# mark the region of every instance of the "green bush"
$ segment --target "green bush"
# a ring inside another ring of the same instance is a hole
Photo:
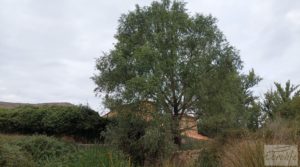
[[[162,162],[161,160],[167,158],[175,147],[173,143],[170,125],[170,120],[166,116],[160,115],[156,115],[153,113],[145,113],[139,112],[125,111],[123,112],[119,112],[116,119],[116,124],[111,124],[108,128],[104,135],[107,143],[110,144],[118,150],[122,150],[125,154],[130,156],[135,164],[144,165],[142,164],[150,162],[153,164]]]
[[[83,139],[89,139],[87,140],[97,139],[100,137],[100,133],[104,130],[106,125],[109,122],[105,119],[100,117],[98,113],[88,107],[84,106],[63,106],[46,105],[42,106],[22,106],[12,109],[4,109],[0,110],[0,133],[10,133],[33,134],[62,135],[68,135]]]

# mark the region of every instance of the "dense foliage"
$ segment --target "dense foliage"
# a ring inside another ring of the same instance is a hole
[[[136,6],[135,10],[123,15],[120,19],[118,30],[115,36],[117,41],[114,48],[97,60],[97,68],[99,73],[92,78],[97,85],[96,91],[106,95],[105,100],[107,107],[111,108],[143,101],[152,101],[157,111],[171,115],[174,123],[172,128],[175,142],[180,145],[180,131],[177,125],[184,114],[191,114],[201,119],[200,126],[205,126],[213,130],[207,131],[201,128],[201,132],[213,137],[227,128],[250,127],[254,129],[259,125],[252,126],[259,114],[255,102],[255,98],[250,90],[254,86],[261,80],[252,70],[249,74],[241,74],[242,62],[237,50],[231,46],[217,26],[215,17],[198,14],[190,16],[185,7],[185,3],[179,1],[163,0],[159,2],[155,1],[148,7],[142,7]]]
[[[153,165],[160,162],[171,154],[175,147],[173,144],[171,131],[170,130],[170,118],[165,116],[158,115],[152,112],[146,114],[135,110],[124,111],[124,110],[115,117],[117,123],[109,125],[107,131],[103,134],[105,137],[107,143],[110,144],[117,149],[122,151],[126,154],[130,156],[135,164],[141,165],[149,162]]]
[[[294,118],[298,115],[300,115],[299,101],[300,95],[299,85],[294,85],[289,82],[291,81],[287,81],[284,86],[276,82],[274,83],[275,85],[275,90],[272,90],[272,89],[265,93],[263,104],[263,108],[262,108],[268,118],[273,119],[277,117],[279,117],[289,119]]]
[[[87,107],[83,106],[64,106],[47,105],[43,106],[22,106],[12,109],[0,109],[0,133],[10,133],[33,134],[39,134],[56,135],[60,136],[67,135],[72,136],[79,139],[85,139],[90,140],[95,139],[99,139],[100,133],[104,130],[107,123],[107,120],[99,116],[98,113]]]

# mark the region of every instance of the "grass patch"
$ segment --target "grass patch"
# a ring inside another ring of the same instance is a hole
[[[79,146],[74,143],[66,142],[52,137],[42,136],[41,135],[35,136],[7,135],[0,135],[0,166],[11,167],[88,167],[128,167],[132,166],[130,158],[127,157],[119,152],[112,150],[110,147],[98,145],[91,145],[87,147],[83,146]]]
[[[124,155],[119,152],[114,151],[109,147],[102,146],[96,145],[97,146],[81,147],[77,150],[77,151],[73,153],[55,160],[47,164],[46,167],[68,166],[69,167],[100,167],[98,166],[105,167],[132,167],[131,163],[130,158],[126,158]]]
[[[31,155],[21,150],[21,147],[17,146],[18,145],[0,144],[0,166],[5,167],[31,167],[36,166]]]

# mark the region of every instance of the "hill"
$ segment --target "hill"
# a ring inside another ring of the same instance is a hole
[[[74,106],[73,104],[66,102],[59,102],[43,103],[38,103],[34,104],[28,103],[20,103],[4,102],[0,101],[0,108],[10,109],[11,108],[15,108],[21,106],[27,105],[38,106],[48,105],[61,106]]]

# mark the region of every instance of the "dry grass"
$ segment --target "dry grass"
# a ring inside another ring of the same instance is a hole
[[[264,165],[263,153],[263,149],[264,145],[262,141],[256,140],[253,141],[249,140],[243,140],[241,141],[233,141],[229,143],[224,146],[223,156],[221,158],[222,166],[227,167],[263,167]]]
[[[221,160],[222,166],[227,167],[264,167],[264,145],[271,145],[275,144],[282,145],[299,145],[300,143],[298,131],[299,131],[296,125],[294,123],[296,122],[286,121],[278,119],[270,123],[264,128],[259,131],[259,132],[251,134],[241,139],[235,140],[234,139],[224,145],[222,153]]]

